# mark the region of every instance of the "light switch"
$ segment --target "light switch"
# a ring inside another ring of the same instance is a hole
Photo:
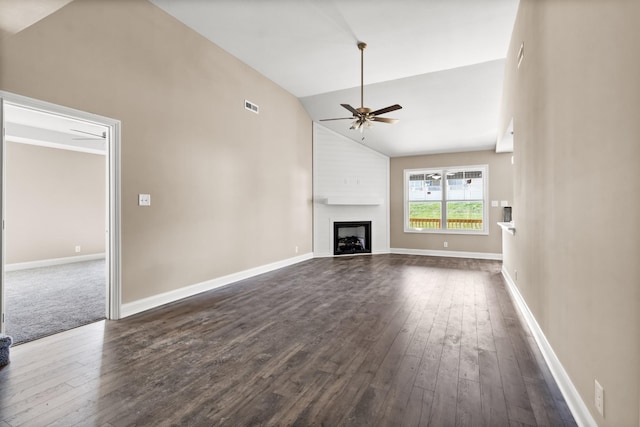
[[[499,205],[498,201],[496,200],[492,201],[491,202],[491,206],[494,207],[498,207]]]
[[[509,202],[505,200],[504,200],[502,201],[501,202],[501,206],[504,207],[509,206]]]
[[[150,206],[151,203],[150,198],[150,194],[139,194],[139,200],[138,202],[139,206]]]

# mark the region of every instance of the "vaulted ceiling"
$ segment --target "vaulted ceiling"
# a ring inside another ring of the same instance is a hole
[[[398,103],[404,108],[384,116],[401,120],[395,125],[380,123],[362,133],[349,129],[352,120],[321,122],[324,126],[391,157],[442,152],[469,151],[495,148],[504,69],[504,63],[518,6],[518,0],[184,0],[149,0],[299,98],[313,120],[351,116],[340,104],[346,103],[360,108],[360,52],[357,47],[358,40],[369,44],[364,53],[364,106],[376,109]]]
[[[446,152],[469,151],[495,148],[504,69],[504,64],[519,0],[149,0],[154,4],[299,98],[313,120],[344,136],[391,157]],[[3,0],[0,21],[0,34],[17,32],[63,6],[72,0]],[[349,117],[350,113],[339,105],[344,103],[360,108],[360,52],[356,46],[360,40],[369,44],[364,51],[364,105],[374,110],[398,103],[404,108],[383,116],[399,119],[398,124],[375,123],[374,127],[363,132],[349,129],[352,120],[318,122],[322,119]]]

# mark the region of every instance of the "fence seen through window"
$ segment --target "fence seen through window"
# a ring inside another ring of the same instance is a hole
[[[406,219],[405,228],[409,231],[466,230],[472,232],[485,231],[485,206],[486,166],[468,168],[444,168],[405,172],[406,196]]]

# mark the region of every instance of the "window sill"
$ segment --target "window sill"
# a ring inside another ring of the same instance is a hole
[[[447,234],[470,235],[489,235],[488,230],[479,230],[475,231],[467,230],[458,230],[452,229],[448,230],[440,229],[404,229],[405,233],[430,234]]]

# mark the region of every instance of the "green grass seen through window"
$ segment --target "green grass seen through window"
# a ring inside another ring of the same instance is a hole
[[[448,210],[447,217],[451,219],[483,219],[483,202],[447,202]],[[416,203],[410,203],[410,218],[441,218],[440,207],[440,202],[420,202]]]
[[[447,202],[447,216],[448,220],[483,220],[483,202],[457,202]],[[441,202],[417,202],[415,203],[410,203],[410,219],[423,219],[442,220],[441,211]],[[447,227],[453,228],[474,229],[482,228],[482,224],[469,224],[453,223],[449,222]],[[440,222],[414,222],[414,227],[435,229],[440,228]]]

